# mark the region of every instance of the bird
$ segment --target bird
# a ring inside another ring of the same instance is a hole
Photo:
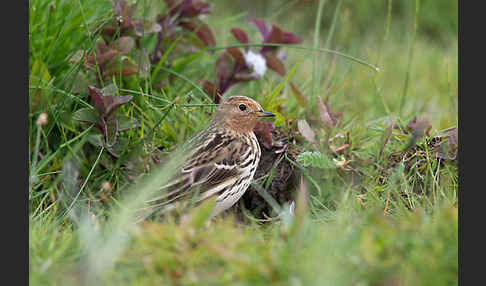
[[[186,147],[190,154],[172,180],[162,188],[163,194],[146,202],[149,206],[164,210],[172,209],[177,203],[186,198],[193,198],[197,204],[209,198],[215,198],[215,203],[209,217],[213,217],[230,208],[241,198],[248,188],[253,178],[261,157],[261,148],[253,130],[260,118],[265,117],[275,117],[273,113],[263,110],[258,102],[246,96],[230,96],[222,101],[216,109],[207,127],[189,140]]]

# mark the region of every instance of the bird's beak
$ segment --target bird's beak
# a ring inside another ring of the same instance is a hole
[[[276,116],[274,114],[263,110],[260,110],[255,112],[258,117],[272,117]]]

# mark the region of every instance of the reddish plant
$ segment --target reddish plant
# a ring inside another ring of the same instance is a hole
[[[155,19],[135,19],[134,15],[137,8],[136,4],[131,5],[125,0],[112,3],[114,16],[111,22],[107,23],[98,31],[101,36],[98,40],[94,49],[88,52],[84,50],[78,51],[70,61],[74,63],[82,62],[83,66],[87,69],[94,72],[98,85],[105,79],[114,75],[128,76],[140,72],[143,78],[150,74],[151,65],[157,64],[162,58],[165,48],[163,44],[169,45],[179,37],[185,30],[195,34],[196,38],[196,43],[189,42],[182,37],[180,43],[183,47],[204,46],[215,46],[216,42],[213,34],[208,25],[199,19],[200,15],[209,13],[210,4],[199,0],[186,0],[180,1],[164,0],[167,5],[167,10],[157,15]],[[143,47],[141,41],[143,35],[157,34],[157,42],[151,54]],[[132,57],[127,55],[136,48]],[[167,66],[171,65],[163,63]]]
[[[161,26],[161,30],[157,33],[157,43],[155,47],[151,61],[153,63],[158,62],[162,56],[161,45],[163,41],[169,39],[174,41],[177,37],[178,27],[191,32],[195,32],[196,37],[206,46],[215,46],[216,42],[212,31],[207,24],[202,21],[199,17],[201,15],[210,13],[210,3],[197,0],[185,0],[181,1],[171,0],[164,0],[168,8],[168,13],[162,13],[157,15],[157,23]]]
[[[93,86],[88,86],[89,94],[95,108],[94,110],[90,108],[84,108],[77,110],[74,114],[73,119],[79,121],[95,125],[104,138],[104,143],[110,152],[115,144],[117,140],[118,131],[129,129],[138,126],[138,121],[133,118],[128,118],[124,116],[117,116],[116,111],[123,105],[129,102],[134,98],[130,95],[116,96],[117,89],[112,85],[101,89],[99,89]]]
[[[215,66],[217,76],[216,85],[216,90],[211,82],[207,81],[202,81],[201,83],[209,94],[223,94],[236,83],[254,80],[263,77],[268,68],[276,72],[281,76],[285,76],[286,72],[283,62],[284,56],[278,53],[280,47],[276,46],[265,46],[265,44],[296,44],[302,41],[297,35],[283,30],[274,24],[270,26],[264,21],[255,17],[252,21],[257,27],[263,39],[262,46],[258,52],[254,52],[247,46],[243,47],[243,51],[237,48],[227,48],[217,59]],[[240,44],[249,44],[249,37],[242,29],[236,28],[232,28],[231,33]],[[214,96],[215,103],[219,103],[219,96]]]

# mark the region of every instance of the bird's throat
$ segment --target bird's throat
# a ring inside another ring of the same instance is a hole
[[[228,128],[236,132],[237,133],[244,134],[248,134],[252,132],[253,132],[254,127],[256,126],[257,120],[256,118],[244,118],[246,119],[238,118],[227,118],[226,120],[226,124]]]

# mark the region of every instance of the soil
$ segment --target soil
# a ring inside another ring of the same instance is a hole
[[[274,198],[281,206],[294,200],[294,194],[296,179],[295,168],[289,161],[284,158],[280,159],[287,152],[288,157],[295,160],[295,152],[289,151],[288,148],[286,135],[277,129],[272,131],[273,143],[271,148],[266,148],[260,142],[261,152],[262,152],[260,162],[254,177],[254,181],[261,183],[258,179],[269,174],[274,166],[280,160],[274,171],[273,179],[268,189],[266,190],[268,194]],[[233,209],[238,219],[243,219],[243,209],[250,212],[256,219],[265,219],[276,215],[271,206],[258,192],[253,186],[250,186],[243,196]]]

